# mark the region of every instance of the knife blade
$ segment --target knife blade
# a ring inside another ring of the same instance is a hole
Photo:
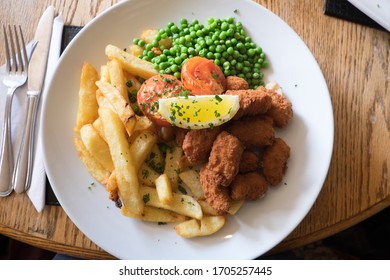
[[[38,43],[29,63],[28,76],[28,89],[32,95],[31,91],[41,91],[46,71],[46,67],[50,44],[55,11],[53,6],[49,6],[45,11],[39,21],[34,38]]]
[[[25,125],[13,175],[12,185],[16,193],[21,193],[27,190],[30,186],[31,182],[33,159],[35,124],[40,94],[43,87],[46,70],[52,32],[52,28],[54,19],[55,11],[53,6],[49,6],[44,12],[40,19],[35,33],[34,40],[38,42],[33,54],[29,63],[28,73],[27,112]]]

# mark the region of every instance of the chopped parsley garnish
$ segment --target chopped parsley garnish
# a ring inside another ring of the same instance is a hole
[[[179,185],[178,188],[179,191],[184,194],[187,194],[187,192],[185,188],[181,185]]]
[[[149,194],[145,194],[143,197],[143,201],[145,204],[149,202],[150,200],[150,194],[148,193]]]

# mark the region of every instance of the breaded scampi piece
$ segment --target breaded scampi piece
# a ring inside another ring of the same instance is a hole
[[[227,131],[235,136],[243,143],[246,148],[261,148],[272,144],[274,140],[275,136],[275,131],[273,125],[273,121],[270,117],[266,116],[256,116],[258,117],[248,119],[244,119],[235,121],[227,127]]]
[[[215,127],[211,129],[190,130],[186,133],[183,141],[182,148],[185,155],[187,159],[190,164],[194,164],[204,162],[208,159],[213,143],[219,133],[220,133],[221,129],[220,127]]]
[[[287,162],[290,156],[290,148],[285,141],[280,138],[276,138],[273,144],[265,149],[263,156],[262,166],[263,168],[263,173],[267,181],[273,186],[278,185],[282,180],[287,168]]]
[[[182,147],[183,145],[184,140],[186,135],[189,131],[189,130],[177,127],[176,126],[174,132],[175,138],[175,142],[177,146]]]
[[[262,90],[254,90],[248,89],[246,90],[229,90],[224,94],[235,95],[239,95],[239,100],[240,108],[236,114],[233,119],[235,120],[240,118],[244,116],[253,116],[266,113],[270,109],[271,105],[271,96]]]
[[[214,182],[213,177],[214,176],[213,171],[205,167],[203,167],[200,172],[200,180],[205,196],[207,203],[220,214],[225,214],[229,209],[231,205],[231,199],[229,193],[229,189],[220,185],[216,185]]]
[[[227,76],[226,78],[227,86],[227,90],[244,90],[249,89],[249,85],[247,81],[244,79],[240,77],[236,76]]]
[[[266,113],[268,115],[274,120],[274,124],[278,127],[281,128],[285,127],[293,116],[292,103],[283,95],[279,94],[276,92],[272,90],[268,90],[261,86],[256,89],[263,91],[267,93],[267,95],[271,97],[271,105],[269,109]]]
[[[244,150],[244,151],[242,155],[240,164],[239,169],[239,173],[245,173],[253,171],[256,171],[259,167],[259,159],[258,155],[254,152],[249,150]]]
[[[264,176],[256,172],[249,172],[251,173],[238,174],[231,184],[231,198],[234,200],[248,199],[249,200],[256,200],[263,197],[266,193],[268,184]]]
[[[210,153],[209,160],[205,167],[207,169],[211,172],[209,178],[213,185],[220,186],[228,187],[231,183],[238,172],[242,154],[244,150],[244,147],[240,141],[234,136],[223,130],[217,137],[214,142]]]
[[[209,205],[221,214],[226,213],[229,209],[231,204],[231,200],[228,187],[236,176],[239,170],[239,164],[244,148],[240,141],[237,138],[225,131],[222,131],[216,138],[213,143],[208,162],[200,171],[200,181],[205,194],[205,198]]]

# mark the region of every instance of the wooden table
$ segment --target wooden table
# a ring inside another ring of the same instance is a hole
[[[369,217],[390,205],[390,185],[389,181],[390,161],[390,33],[323,15],[323,1],[258,0],[256,1],[275,13],[290,25],[302,38],[314,55],[326,79],[330,92],[334,111],[335,129],[334,151],[328,175],[322,190],[314,206],[302,222],[287,238],[274,248],[271,252],[278,252],[313,242],[337,233]],[[27,196],[14,194],[5,198],[0,198],[0,233],[35,246],[53,251],[84,258],[99,259],[108,259],[113,257],[101,249],[80,232],[59,206],[46,206],[42,213],[37,213]],[[34,0],[1,0],[0,5],[0,18],[3,23],[21,24],[27,41],[32,39],[39,17],[49,4],[54,5],[57,11],[62,11],[66,25],[84,25],[101,12],[120,0],[63,1],[49,0],[44,1]],[[0,65],[5,62],[3,50],[0,54]]]

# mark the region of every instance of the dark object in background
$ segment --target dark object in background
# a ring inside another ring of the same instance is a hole
[[[353,5],[346,0],[326,0],[324,7],[324,13],[327,15],[332,16],[343,19],[360,24],[379,29],[384,30],[384,28]]]

